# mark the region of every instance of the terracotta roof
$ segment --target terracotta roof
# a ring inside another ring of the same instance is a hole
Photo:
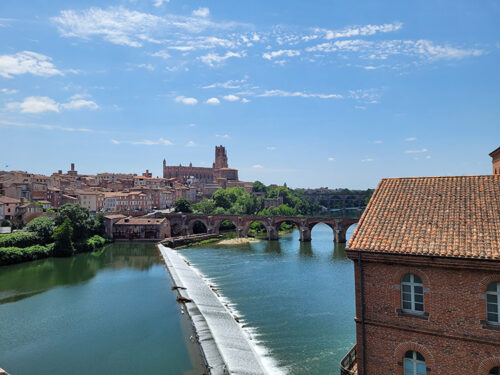
[[[126,218],[126,216],[121,214],[108,214],[103,216],[106,218],[109,219],[113,220],[111,219],[119,219]]]
[[[500,154],[500,147],[499,147],[493,151],[488,155],[492,157],[493,157]]]
[[[433,177],[415,178],[382,179],[362,216],[348,246],[348,250],[448,257],[500,260],[500,176],[482,176]]]
[[[21,203],[20,200],[20,199],[8,197],[6,196],[0,196],[0,203],[17,203]]]
[[[125,218],[120,220],[114,225],[157,225],[161,224],[167,220],[164,218],[160,219],[148,218]]]

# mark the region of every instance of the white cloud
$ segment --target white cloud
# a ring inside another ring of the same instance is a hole
[[[19,110],[23,113],[40,113],[48,111],[59,112],[59,104],[49,97],[32,96],[30,97],[26,97],[23,102],[12,102],[7,104],[7,109],[12,110]]]
[[[229,80],[225,82],[218,83],[214,83],[206,86],[201,87],[205,89],[214,88],[220,88],[233,89],[237,89],[241,88],[241,85],[246,82],[246,78],[242,80]]]
[[[12,110],[19,110],[23,113],[39,113],[51,111],[58,112],[62,109],[74,110],[86,108],[88,109],[95,110],[100,107],[94,102],[90,100],[81,99],[79,95],[74,95],[68,103],[58,103],[54,100],[48,97],[40,96],[35,96],[27,97],[21,102],[11,102],[6,105],[7,109]]]
[[[300,51],[296,50],[279,50],[277,51],[267,52],[262,55],[263,59],[271,60],[277,57],[284,56],[291,57],[298,56],[300,55]]]
[[[220,104],[220,100],[218,98],[212,97],[213,98],[209,98],[206,102],[208,104],[214,105],[218,105]]]
[[[95,110],[99,108],[99,107],[94,101],[81,99],[77,99],[73,100],[69,101],[71,102],[60,104],[61,108],[68,109],[78,109],[87,108],[93,110]]]
[[[120,144],[120,141],[113,139],[111,139],[111,143],[116,144]]]
[[[157,38],[168,37],[177,32],[198,33],[207,29],[230,29],[243,25],[235,22],[222,22],[216,23],[211,21],[206,17],[198,17],[169,14],[158,16],[152,14],[129,10],[121,6],[104,9],[95,7],[84,10],[62,10],[58,16],[51,19],[57,27],[60,34],[66,37],[74,37],[84,39],[99,36],[111,43],[125,46],[136,47],[142,46],[144,42],[155,43],[164,43],[168,41]],[[160,6],[164,1],[158,1],[154,4]]]
[[[216,134],[216,137],[221,138],[228,139],[231,137],[227,134],[222,134],[224,135]]]
[[[196,127],[196,124],[192,123],[187,126],[189,127]]]
[[[260,169],[264,168],[263,166],[259,164],[256,164],[251,167],[255,169]]]
[[[179,103],[179,102],[186,105],[195,105],[199,102],[198,101],[196,98],[181,96],[177,96],[175,99],[175,101]]]
[[[410,154],[420,153],[424,153],[428,152],[428,150],[424,148],[423,149],[413,150],[405,150],[405,153]]]
[[[324,34],[324,38],[328,40],[333,39],[350,37],[363,36],[373,35],[377,33],[383,33],[392,32],[402,29],[403,24],[399,22],[396,22],[391,24],[373,25],[367,25],[350,27],[340,30],[335,31],[326,29],[316,29],[313,31]]]
[[[205,7],[200,7],[192,12],[192,15],[198,17],[208,17],[210,13],[209,8]]]
[[[364,158],[366,159],[362,159],[361,162],[371,162],[375,160],[372,158]]]
[[[333,99],[339,99],[344,97],[339,94],[323,94],[313,93],[297,92],[299,91],[294,92],[290,92],[282,90],[267,90],[263,93],[255,96],[262,97],[295,97],[310,98]]]
[[[168,140],[163,138],[159,138],[158,140],[150,140],[148,139],[140,141],[133,141],[128,143],[130,143],[136,145],[163,145],[168,146],[174,144]],[[122,142],[120,143],[124,143],[126,142]]]
[[[376,140],[372,143],[377,144],[381,144],[384,142],[381,140]]]
[[[330,162],[334,162],[335,160],[336,159],[332,157],[328,157],[328,161]]]
[[[186,147],[192,147],[196,146],[195,142],[191,140],[188,142],[187,141]]]
[[[97,131],[86,128],[76,128],[60,126],[56,125],[44,124],[31,123],[21,122],[16,122],[1,120],[0,118],[0,126],[3,126],[19,128],[35,128],[47,130],[52,131],[56,130],[58,131],[71,132],[94,133]]]
[[[425,159],[431,159],[431,157],[432,156],[429,155],[425,156]]]
[[[238,101],[240,98],[238,96],[231,94],[223,96],[223,100],[224,98],[225,100],[233,102],[234,101]]]
[[[164,50],[160,50],[152,54],[151,56],[155,57],[159,57],[164,59],[168,59],[172,56],[169,53]]]
[[[266,149],[272,151],[276,150],[276,147],[272,146],[268,146],[267,148],[266,146]]]
[[[219,55],[215,53],[210,53],[206,55],[200,57],[200,60],[204,63],[212,67],[225,61],[230,58],[241,58],[247,55],[244,51],[240,52],[235,52],[229,51],[224,55]]]
[[[156,68],[152,65],[150,64],[146,64],[142,63],[144,64],[138,64],[137,67],[145,69],[152,71],[156,70],[154,69]]]
[[[249,103],[250,101],[250,100],[246,98],[242,98],[241,102],[244,103]]]
[[[24,52],[19,52],[13,55],[0,55],[0,76],[7,78],[11,78],[15,75],[26,74],[32,74],[38,76],[45,76],[62,75],[63,73],[57,69],[55,67],[51,61],[51,58],[42,54],[29,51],[22,51]]]
[[[167,3],[171,0],[154,0],[154,4],[152,4],[156,7],[159,7],[165,3]]]
[[[407,137],[409,138],[405,138],[405,141],[409,142],[410,141],[415,141],[418,139],[415,137]]]
[[[15,94],[19,92],[20,91],[16,89],[12,89],[2,88],[1,90],[0,88],[0,92],[4,93],[5,94]]]

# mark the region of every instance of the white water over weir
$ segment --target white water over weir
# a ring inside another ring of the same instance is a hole
[[[162,245],[157,244],[174,284],[179,288],[177,293],[193,302],[185,302],[186,309],[194,324],[203,353],[210,369],[210,374],[259,375],[268,374],[254,348],[247,338],[243,330],[235,320],[233,316],[225,307],[220,300],[203,279],[198,272],[188,265],[183,257],[173,250]]]

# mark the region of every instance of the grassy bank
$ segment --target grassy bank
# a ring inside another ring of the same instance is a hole
[[[215,244],[223,240],[236,238],[237,236],[236,232],[228,232],[223,234],[222,233],[222,237],[209,239],[191,243],[183,246],[178,247],[177,249],[189,248],[196,247],[201,247],[206,245]]]
[[[54,251],[55,243],[41,244],[39,238],[34,233],[28,232],[20,232],[16,233],[0,235],[0,266],[8,265],[40,259],[54,256]],[[82,242],[73,244],[75,249],[74,254],[98,250],[103,248],[108,241],[101,236],[96,235]]]

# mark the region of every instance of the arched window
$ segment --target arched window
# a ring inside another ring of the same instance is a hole
[[[487,304],[487,319],[488,323],[495,324],[500,324],[499,310],[500,310],[500,282],[494,282],[489,284],[487,288],[486,296]]]
[[[404,358],[404,375],[426,375],[426,365],[424,357],[419,353],[415,351],[406,351]]]
[[[497,366],[493,368],[489,371],[488,375],[500,375],[500,366]]]
[[[423,289],[423,285],[422,281],[420,277],[414,274],[407,274],[403,277],[401,286],[402,298],[402,309],[404,312],[417,313],[424,313]]]

